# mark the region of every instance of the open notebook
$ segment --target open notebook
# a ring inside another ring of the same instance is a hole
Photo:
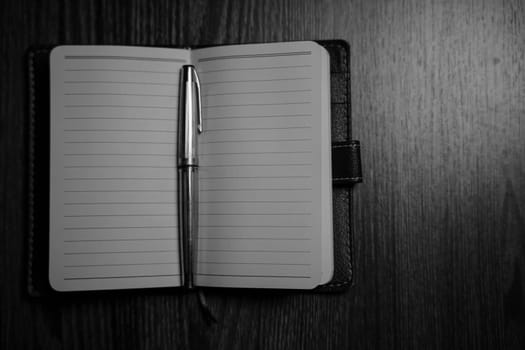
[[[49,282],[58,291],[167,287],[180,286],[178,235],[176,160],[179,72],[183,64],[194,64],[201,79],[204,131],[199,139],[200,171],[198,258],[196,284],[200,286],[225,287],[310,289],[330,281],[334,270],[332,222],[329,55],[323,47],[313,42],[237,45],[193,49],[111,46],[60,46],[53,49],[50,58],[50,147]]]

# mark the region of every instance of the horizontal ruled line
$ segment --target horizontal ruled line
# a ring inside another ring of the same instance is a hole
[[[142,177],[133,177],[135,178],[127,177],[123,177],[125,178],[119,177],[66,177],[68,178],[64,178],[64,180],[174,180],[176,179],[172,177],[166,178],[162,178]]]
[[[156,263],[131,263],[111,264],[90,264],[68,265],[64,265],[65,268],[69,268],[88,267],[96,267],[117,266],[133,266],[154,265],[179,265],[179,263],[177,262],[160,262]]]
[[[169,130],[149,129],[64,129],[65,132],[149,132],[170,133],[174,133],[177,131],[175,130]]]
[[[125,193],[129,192],[131,193],[136,192],[140,193],[142,192],[149,193],[147,192],[177,193],[177,191],[175,190],[165,190],[161,189],[157,190],[153,190],[145,189],[147,190],[138,189],[134,189],[132,190],[64,190],[65,193],[121,193],[119,192]]]
[[[299,129],[311,129],[311,126],[291,126],[287,127],[263,127],[243,128],[220,128],[216,129],[204,128],[205,132],[226,131],[240,131],[261,130],[278,130]]]
[[[102,229],[106,230],[115,229],[135,229],[156,228],[178,228],[178,226],[92,226],[90,227],[65,227],[64,230],[93,230]]]
[[[311,203],[311,201],[274,201],[254,200],[235,200],[227,201],[223,200],[225,201],[198,201],[201,203]]]
[[[69,243],[86,242],[114,242],[135,241],[178,241],[178,239],[174,238],[144,238],[140,239],[83,239],[69,240],[65,240],[63,241]]]
[[[260,58],[277,57],[288,56],[307,55],[311,55],[311,51],[298,51],[296,52],[292,52],[272,53],[250,54],[243,54],[223,56],[208,57],[200,59],[199,58],[199,62],[205,62],[219,60],[233,59],[254,58]]]
[[[65,69],[65,71],[76,72],[96,72],[101,71],[106,72],[128,72],[145,73],[166,74],[171,74],[178,75],[179,73],[175,71],[166,71],[146,70],[142,70],[120,69],[106,69],[98,68],[100,69],[88,68],[84,69]]]
[[[309,92],[313,90],[311,89],[296,89],[294,90],[267,90],[263,91],[247,92],[241,92],[221,93],[208,94],[201,96],[204,97],[216,96],[235,95],[258,94],[275,94],[282,93]]]
[[[200,215],[205,216],[290,216],[297,215],[304,216],[313,215],[310,213],[200,213]]]
[[[198,261],[199,264],[204,264],[233,265],[261,265],[282,266],[311,266],[311,264],[303,263],[267,263],[247,262],[226,262],[206,261]]]
[[[176,143],[174,142],[165,142],[143,141],[66,141],[63,143],[70,144],[148,144],[169,145],[173,145]]]
[[[272,178],[270,179],[284,178],[282,179],[289,178],[295,178],[293,179],[300,178],[311,178],[311,176],[305,175],[298,175],[296,176],[228,176],[208,177],[204,177],[200,176],[199,179],[202,180],[206,180],[227,179],[267,179]]]
[[[248,166],[252,167],[263,166],[278,166],[282,167],[287,166],[309,166],[313,164],[309,163],[305,163],[287,164],[283,164],[267,163],[265,164],[227,164],[213,165],[209,165],[203,166],[203,168],[207,168],[226,167],[243,167]]]
[[[311,102],[310,101],[303,101],[299,102],[293,102],[273,103],[257,103],[237,104],[233,104],[215,105],[211,105],[203,106],[203,108],[208,108],[227,107],[248,106],[265,106],[270,105],[270,106],[291,105],[311,104]]]
[[[203,86],[210,85],[228,83],[235,83],[256,82],[277,81],[284,81],[305,80],[309,80],[313,78],[309,77],[302,77],[300,78],[286,78],[266,79],[246,80],[232,80],[216,81],[203,83],[200,85],[205,85]]]
[[[168,83],[143,82],[135,81],[124,82],[120,81],[107,81],[94,80],[90,81],[64,81],[65,84],[92,84],[90,83],[97,84],[111,84],[132,85],[150,85],[167,86],[178,87],[178,84]]]
[[[159,94],[145,94],[123,93],[93,93],[89,92],[91,93],[64,93],[65,96],[130,96],[151,97],[164,97],[177,98],[178,96],[179,95]]]
[[[217,228],[309,228],[312,226],[310,225],[200,225],[200,227]]]
[[[65,153],[64,156],[167,156],[174,157],[174,153]]]
[[[205,144],[223,143],[240,142],[270,142],[289,141],[308,141],[312,139],[306,138],[300,138],[298,139],[270,139],[272,140],[266,139],[261,139],[241,140],[234,140],[214,141],[209,141],[202,144]]]
[[[207,121],[213,120],[228,119],[235,119],[240,118],[244,119],[265,118],[277,118],[298,117],[309,117],[313,115],[309,114],[283,114],[281,115],[269,115],[247,116],[218,116],[210,117],[212,116],[207,116]]]
[[[165,109],[174,110],[178,107],[174,106],[157,106],[149,105],[151,106],[137,105],[117,105],[107,104],[104,104],[100,105],[66,105],[63,107],[72,108],[133,108],[154,109]]]
[[[213,73],[217,72],[234,71],[239,71],[260,70],[280,69],[293,68],[299,68],[310,67],[313,65],[290,65],[286,66],[277,66],[265,67],[245,68],[224,69],[211,70],[199,71],[199,74]]]
[[[167,169],[165,168],[171,169],[175,169],[175,166],[153,166],[146,165],[148,166],[142,165],[94,165],[96,166],[88,165],[83,165],[81,166],[65,166],[63,167],[67,169],[80,168],[141,168],[162,169]]]
[[[64,252],[64,255],[88,255],[109,254],[118,254],[123,253],[121,254],[132,253],[148,253],[169,252],[178,252],[178,250],[142,250],[140,251],[114,251],[94,252]]]
[[[229,277],[233,277],[254,278],[305,278],[309,280],[310,276],[305,276],[285,275],[255,275],[235,274],[214,274],[206,273],[208,274],[202,273],[197,273],[197,275],[202,276],[212,276]]]
[[[229,249],[200,249],[197,251],[216,252],[254,252],[275,253],[309,253],[312,251],[308,250],[263,250],[265,249],[257,250],[250,250],[246,249],[242,250],[241,249],[237,250]]]
[[[106,60],[131,60],[144,61],[165,62],[178,62],[185,63],[186,60],[174,58],[170,58],[148,57],[132,56],[102,55],[67,55],[63,57],[66,59],[94,59],[99,60],[97,59]]]
[[[173,118],[145,118],[123,117],[98,117],[91,116],[87,117],[64,117],[64,119],[71,120],[131,120],[150,121],[175,121],[175,119]]]
[[[102,214],[98,215],[94,214],[70,215],[64,215],[64,217],[76,218],[87,217],[140,217],[174,217],[175,215],[174,213],[166,214],[145,214],[137,213],[135,214]]]
[[[202,189],[199,191],[206,192],[219,192],[240,191],[284,191],[282,192],[291,191],[300,191],[313,190],[310,188],[231,188],[225,189],[221,188],[217,188],[215,189]]]
[[[161,202],[163,201],[157,202],[142,202],[144,201],[138,202],[132,202],[126,201],[128,202],[67,202],[63,204],[66,205],[111,205],[115,204],[124,205],[140,205],[151,204],[155,205],[162,204],[170,204],[175,206],[176,202]]]
[[[156,275],[138,275],[118,276],[113,276],[93,277],[74,277],[64,278],[64,280],[88,280],[99,279],[103,279],[134,278],[138,278],[159,277],[173,277],[180,276],[180,274],[158,274]]]
[[[202,153],[198,154],[201,156],[222,155],[239,155],[246,154],[250,155],[257,154],[310,154],[313,152],[311,151],[285,151],[287,152],[279,151],[258,151],[254,152],[224,152]]]
[[[309,241],[312,239],[308,238],[285,238],[279,237],[279,238],[257,237],[198,237],[199,240],[267,240],[288,241],[295,241],[299,240],[304,241]]]

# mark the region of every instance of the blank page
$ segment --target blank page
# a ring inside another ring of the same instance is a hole
[[[202,85],[204,132],[200,139],[200,210],[197,285],[208,286],[255,288],[283,288],[306,289],[313,288],[331,278],[333,267],[332,244],[329,103],[329,67],[325,50],[314,42],[281,43],[227,46],[192,51],[192,60],[197,67]]]
[[[175,157],[179,71],[182,65],[189,62],[189,53],[185,50],[132,47],[100,46],[63,46],[53,49],[51,56],[50,235],[50,263],[49,276],[52,287],[59,291],[174,286],[180,285],[177,222],[176,166]]]

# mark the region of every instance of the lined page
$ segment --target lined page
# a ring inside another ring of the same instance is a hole
[[[312,42],[228,46],[192,51],[192,60],[197,66],[202,85],[204,129],[199,145],[200,167],[200,208],[197,283],[204,286],[259,288],[283,288],[306,289],[313,288],[331,276],[333,267],[331,249],[323,249],[323,241],[332,240],[330,166],[323,163],[330,160],[329,102],[323,101],[329,94],[327,55],[322,47]]]
[[[173,286],[180,285],[178,245],[176,175],[175,155],[179,74],[180,67],[189,61],[189,53],[183,50],[131,47],[101,46],[60,46],[52,51],[51,58],[50,231],[50,282],[53,288],[59,291]]]

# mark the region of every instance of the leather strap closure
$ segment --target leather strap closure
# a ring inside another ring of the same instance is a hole
[[[352,186],[353,184],[362,182],[361,158],[360,153],[360,141],[355,140],[344,142],[334,142],[332,145],[332,173],[333,185],[342,186]]]

